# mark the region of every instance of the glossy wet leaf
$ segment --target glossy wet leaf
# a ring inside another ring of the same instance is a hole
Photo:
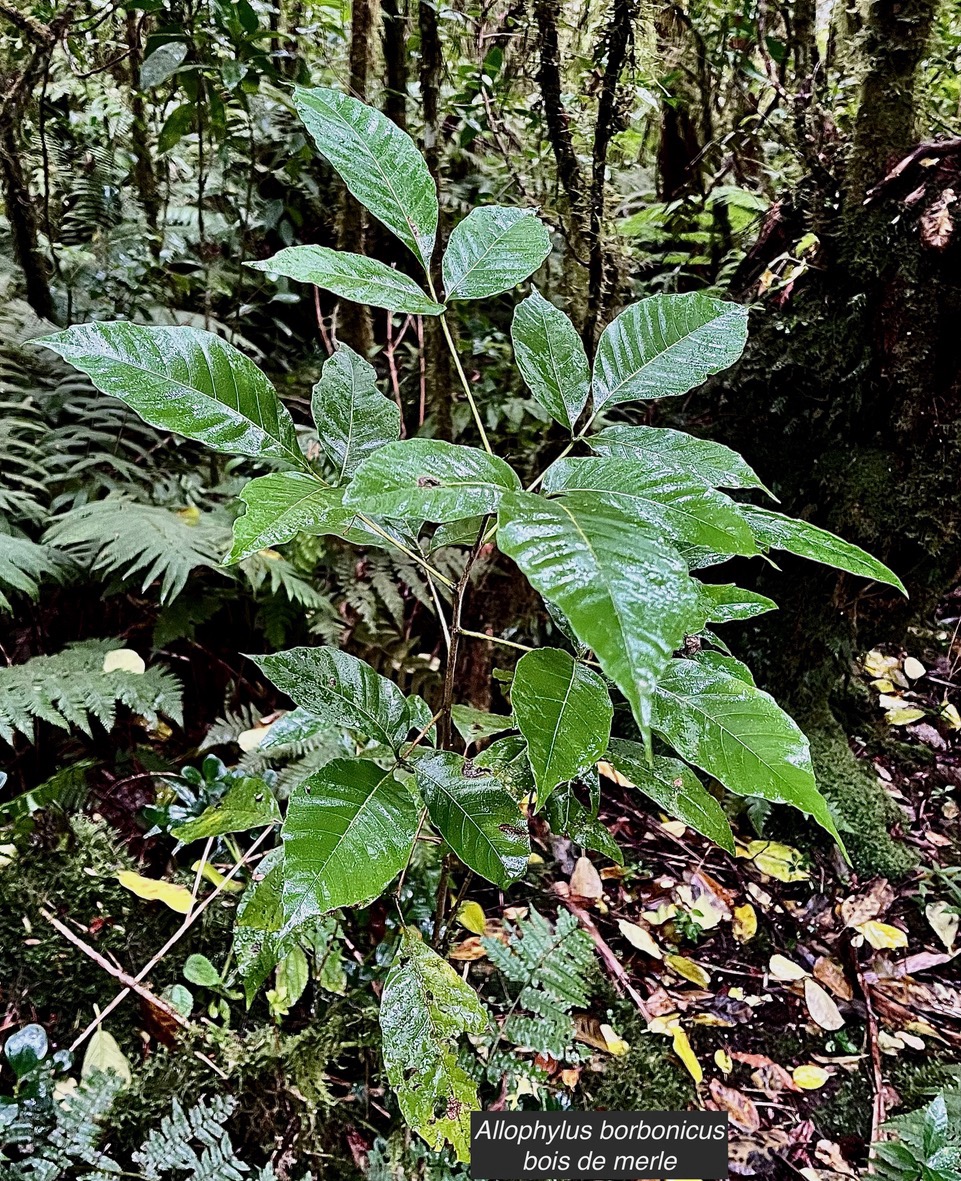
[[[666,464],[697,477],[713,487],[722,488],[767,490],[758,476],[738,453],[725,445],[668,428],[620,424],[610,426],[588,437],[587,441],[594,451],[602,455],[625,458],[656,455]]]
[[[777,610],[777,604],[767,597],[731,584],[704,584],[699,587],[701,602],[707,621],[711,623],[722,623],[747,620],[773,610]]]
[[[435,1151],[450,1143],[459,1161],[469,1160],[470,1112],[479,1108],[476,1085],[457,1060],[457,1044],[463,1033],[482,1034],[489,1026],[487,1013],[473,989],[410,928],[402,929],[400,946],[389,971],[381,1000],[380,1022],[387,1075],[406,1121]]]
[[[403,273],[367,256],[315,245],[287,247],[269,259],[246,264],[252,268],[272,274],[281,275],[331,291],[337,296],[356,302],[408,314],[434,316],[444,311],[443,306],[430,298],[413,279]]]
[[[723,301],[701,293],[653,295],[628,307],[606,327],[599,341],[594,365],[593,392],[595,409],[627,401],[681,395],[703,383],[708,376],[729,367],[738,359],[746,343],[748,309],[741,305]]]
[[[327,488],[314,477],[298,472],[279,472],[256,478],[248,482],[240,492],[240,498],[246,506],[246,511],[233,522],[233,546],[224,564],[234,564],[264,550],[285,543],[301,532],[316,535],[335,534],[364,545],[383,545],[384,541],[358,523],[356,509],[343,506],[343,488]]]
[[[140,88],[146,90],[155,88],[171,78],[180,68],[187,56],[188,46],[185,42],[171,41],[163,44],[156,48],[143,60],[139,74]]]
[[[4,1044],[4,1054],[11,1068],[18,1079],[28,1074],[46,1057],[49,1045],[47,1035],[43,1027],[35,1022],[23,1026],[8,1036]]]
[[[437,229],[438,209],[436,187],[425,162],[410,136],[379,111],[341,92],[326,88],[296,89],[293,94],[297,111],[319,149],[339,174],[354,197],[410,248],[426,269],[429,265]]]
[[[629,458],[561,458],[548,469],[543,482],[544,493],[588,492],[627,515],[652,526],[682,545],[708,548],[723,554],[754,555],[757,550],[752,532],[734,502],[693,475],[664,464],[657,456]]]
[[[605,826],[577,797],[571,783],[563,783],[552,792],[544,806],[543,813],[552,833],[568,837],[574,843],[598,852],[618,864],[623,864],[623,853],[614,838]]]
[[[311,406],[320,444],[335,469],[335,482],[339,484],[349,479],[360,464],[384,445],[399,439],[401,424],[400,410],[392,400],[384,396],[377,387],[376,373],[372,365],[347,346],[342,344],[324,364],[320,381],[314,386]]]
[[[528,754],[537,787],[537,805],[539,810],[559,783],[573,779],[594,765],[607,749],[613,712],[610,695],[603,678],[562,650],[544,648],[522,656],[516,668],[511,690],[511,699],[515,720],[528,745]]]
[[[642,732],[648,729],[654,688],[671,655],[697,619],[698,593],[680,556],[625,514],[587,494],[576,494],[552,501],[525,493],[505,494],[499,515],[498,546],[518,564],[534,588],[563,611],[580,641],[594,651],[604,671],[626,695]]]
[[[171,830],[171,835],[185,843],[214,836],[246,831],[281,821],[279,805],[268,785],[260,777],[248,776],[234,782],[220,801],[209,807],[199,816]]]
[[[293,928],[310,918],[342,907],[363,905],[377,898],[408,862],[418,825],[418,810],[408,789],[394,778],[392,770],[385,771],[368,760],[335,759],[307,778],[292,792],[283,829],[284,864],[282,893],[285,924]]]
[[[900,579],[882,563],[858,547],[806,521],[795,519],[752,505],[743,505],[743,512],[756,537],[759,546],[763,549],[779,549],[856,575],[892,586],[906,594],[904,586]]]
[[[550,237],[546,227],[531,210],[513,207],[483,206],[472,210],[452,231],[442,262],[442,275],[447,300],[482,299],[511,289],[536,271],[550,252]]]
[[[492,769],[498,778],[507,788],[516,800],[522,800],[533,793],[535,789],[533,774],[528,757],[526,741],[520,735],[510,735],[497,739],[473,758],[475,767]]]
[[[243,983],[246,1003],[249,1008],[255,996],[277,964],[296,943],[303,928],[299,926],[285,926],[283,907],[283,849],[277,848],[269,851],[258,868],[261,879],[246,889],[238,905],[233,944],[239,970]]]
[[[590,367],[581,339],[567,315],[535,290],[516,306],[512,323],[511,334],[517,366],[536,401],[567,429],[571,430],[583,410],[590,392]]]
[[[709,668],[692,660],[673,660],[659,681],[654,708],[653,727],[683,758],[719,780],[727,789],[741,796],[759,796],[772,802],[787,803],[812,817],[841,844],[840,837],[825,800],[815,782],[808,741],[794,721],[766,693],[721,670]]]
[[[657,755],[649,759],[643,746],[627,740],[612,739],[608,756],[610,763],[618,773],[619,782],[633,786],[654,801],[662,811],[690,826],[729,852],[734,853],[734,841],[729,823],[719,803],[705,788],[691,769],[678,759]]]
[[[411,722],[405,696],[395,684],[352,655],[328,646],[295,648],[279,653],[251,658],[275,686],[290,697],[310,715],[361,733],[396,750],[407,738]]]
[[[485,738],[492,737],[514,728],[513,719],[507,716],[493,714],[487,711],[464,705],[454,705],[451,710],[451,720],[458,734],[469,745]]]
[[[125,322],[93,323],[78,325],[39,341],[89,376],[96,388],[123,401],[151,425],[192,438],[219,452],[256,458],[280,459],[303,469],[307,466],[299,446],[293,421],[265,375],[233,346],[209,332],[189,327],[148,327]]]
[[[482,769],[456,753],[439,751],[418,759],[415,768],[417,786],[427,808],[432,825],[464,863],[487,880],[505,888],[525,873],[530,853],[530,844],[526,821],[514,799],[492,771]]]
[[[503,492],[521,488],[519,478],[506,462],[479,449],[453,444],[441,440],[416,438],[388,444],[371,455],[359,466],[347,488],[344,502],[374,515],[410,520],[447,522],[496,512]]]

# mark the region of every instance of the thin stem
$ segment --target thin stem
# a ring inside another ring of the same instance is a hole
[[[482,632],[459,628],[459,634],[465,636],[486,641],[493,644],[499,644],[526,652],[534,651],[535,649],[530,646],[524,644],[499,637],[493,636]]]
[[[441,313],[439,317],[440,324],[460,381],[465,393],[485,451],[489,454],[494,454],[488,438],[468,380],[452,337],[445,313]],[[431,297],[435,302],[439,302],[434,284],[431,276],[428,271],[427,278]]]
[[[372,531],[386,540],[393,546],[423,568],[450,590],[454,589],[455,584],[418,554],[402,544],[394,538],[365,514],[358,512],[357,517]]]

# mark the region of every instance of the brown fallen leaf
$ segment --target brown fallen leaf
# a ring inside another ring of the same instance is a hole
[[[472,936],[456,944],[450,949],[448,955],[451,960],[467,962],[472,962],[486,957],[487,953],[481,942],[479,937]]]
[[[603,884],[596,868],[587,857],[581,856],[577,861],[570,879],[570,895],[592,902],[603,897]]]
[[[836,996],[846,1000],[851,1000],[854,994],[853,989],[848,981],[841,964],[831,957],[823,956],[818,958],[813,966],[813,974],[816,980],[828,989]]]
[[[822,986],[813,979],[809,977],[804,980],[804,995],[806,1006],[811,1017],[818,1025],[827,1030],[832,1031],[841,1028],[845,1022],[835,1002]]]
[[[840,910],[841,917],[847,927],[856,927],[863,923],[876,919],[887,912],[895,898],[895,892],[886,879],[880,878],[875,880],[867,891],[847,898],[841,903]]]
[[[756,1132],[760,1126],[760,1117],[757,1107],[750,1098],[734,1088],[725,1085],[717,1079],[712,1079],[709,1084],[709,1090],[712,1098],[719,1108],[728,1113],[732,1123],[741,1130],[747,1132]]]

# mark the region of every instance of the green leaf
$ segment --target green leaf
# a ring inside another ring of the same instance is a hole
[[[11,1068],[18,1079],[22,1078],[32,1072],[46,1056],[49,1048],[47,1035],[43,1027],[35,1022],[24,1026],[10,1035],[4,1045],[4,1053]]]
[[[398,406],[378,390],[375,368],[346,345],[341,344],[333,355],[325,362],[320,381],[314,386],[311,405],[320,443],[337,472],[336,483],[343,483],[350,478],[362,461],[379,450],[384,445],[400,438],[401,416]]]
[[[356,302],[408,314],[434,316],[443,312],[444,307],[428,297],[413,279],[401,272],[363,255],[313,245],[287,247],[269,259],[247,263],[249,267],[273,274],[281,275],[331,291],[338,296]]]
[[[557,421],[570,431],[581,414],[590,393],[590,367],[581,339],[567,315],[546,299],[536,289],[516,306],[511,329],[511,334],[517,366],[536,400]]]
[[[289,1008],[296,1004],[303,994],[309,980],[309,967],[305,953],[300,946],[294,945],[277,964],[276,975],[276,989],[281,994],[284,1007]]]
[[[670,538],[687,546],[708,548],[723,554],[754,555],[757,551],[752,532],[734,502],[696,477],[665,464],[655,454],[641,458],[561,458],[547,470],[543,483],[545,493],[592,492],[601,501],[668,534]]]
[[[144,59],[140,68],[139,84],[141,89],[145,90],[154,88],[166,81],[177,72],[187,56],[188,46],[185,42],[171,41],[159,46]]]
[[[399,949],[388,973],[381,1000],[380,1017],[384,1058],[388,1076],[405,1119],[435,1151],[450,1143],[461,1161],[469,1160],[470,1112],[479,1108],[475,1083],[457,1061],[457,1041],[463,1033],[483,1033],[489,1026],[488,1014],[472,988],[458,976],[452,967],[425,944],[416,930],[403,928]]]
[[[339,174],[353,196],[410,248],[427,270],[430,262],[437,230],[438,210],[436,187],[425,162],[410,136],[377,110],[335,90],[323,88],[307,89],[298,88],[293,92],[296,109],[319,149]]]
[[[718,801],[706,790],[692,770],[678,759],[660,756],[650,759],[642,745],[625,740],[613,739],[610,745],[608,759],[618,773],[651,799],[667,814],[680,820],[728,851],[734,854],[734,841],[729,823]]]
[[[777,610],[777,604],[767,597],[731,584],[707,584],[699,586],[702,608],[708,622],[719,623],[747,620],[773,610]]]
[[[221,975],[207,957],[201,954],[195,953],[189,956],[185,962],[183,969],[183,975],[188,982],[200,987],[217,988],[222,985]]]
[[[486,738],[503,733],[514,728],[513,720],[509,717],[495,714],[465,705],[454,705],[451,709],[451,720],[460,737],[469,745]]]
[[[335,759],[303,781],[291,795],[283,828],[284,855],[283,906],[287,928],[295,928],[308,919],[342,907],[364,905],[377,898],[408,862],[418,827],[418,810],[408,789],[394,778],[393,770],[384,771],[368,760]]]
[[[659,681],[654,707],[653,728],[686,760],[716,778],[729,790],[741,796],[759,796],[773,802],[788,803],[811,816],[842,845],[841,840],[827,804],[816,785],[807,739],[795,723],[768,694],[723,671],[706,667],[692,660],[674,660]]]
[[[173,149],[186,133],[192,129],[196,116],[196,107],[194,103],[188,102],[179,106],[169,115],[160,131],[157,141],[157,153],[162,155]]]
[[[240,779],[234,783],[218,803],[209,807],[199,816],[171,830],[171,835],[187,844],[193,841],[231,833],[240,832],[278,822],[281,818],[279,806],[268,785],[260,778],[251,776]]]
[[[697,292],[680,295],[659,294],[632,304],[606,327],[599,340],[593,375],[594,410],[633,399],[648,399],[681,395],[703,383],[708,376],[729,367],[738,359],[746,343],[748,309],[741,305],[722,301]]]
[[[411,726],[406,698],[398,687],[357,658],[331,646],[301,647],[274,654],[251,658],[274,685],[310,714],[367,736],[396,751],[406,739]]]
[[[907,595],[904,584],[888,567],[858,547],[806,521],[792,518],[757,506],[745,504],[741,507],[760,547],[785,550],[793,554],[866,578],[890,585]]]
[[[314,477],[298,472],[279,472],[256,478],[248,482],[239,494],[247,510],[233,522],[233,545],[225,561],[226,565],[235,564],[261,551],[289,541],[299,532],[317,535],[334,534],[360,544],[382,544],[381,540],[357,522],[357,510],[343,506],[343,488],[327,488]]]
[[[385,445],[365,460],[356,471],[346,491],[345,502],[374,515],[410,520],[446,522],[495,512],[505,491],[520,490],[520,479],[506,462],[481,450],[433,439],[414,438]]]
[[[747,665],[730,655],[719,651],[707,650],[701,650],[689,657],[705,668],[721,670],[751,686],[756,686],[753,674]]]
[[[86,1048],[81,1068],[81,1079],[85,1079],[95,1074],[113,1074],[122,1082],[123,1086],[130,1086],[133,1081],[131,1066],[113,1035],[100,1025],[95,1031]]]
[[[518,802],[536,791],[533,774],[528,757],[526,741],[519,735],[510,735],[496,740],[473,758],[475,767],[492,770]]]
[[[557,649],[545,648],[523,655],[517,665],[511,689],[511,699],[515,720],[528,745],[528,754],[537,787],[538,811],[558,784],[573,779],[594,765],[607,749],[613,713],[609,692],[602,678],[567,653]]]
[[[575,494],[554,501],[524,493],[510,493],[504,497],[499,515],[498,544],[517,564],[537,591],[563,611],[580,641],[595,652],[603,669],[627,697],[642,733],[649,732],[652,697],[658,678],[689,629],[699,630],[697,591],[680,556],[633,519],[587,494]]]
[[[566,836],[575,843],[596,851],[619,865],[623,865],[623,853],[610,833],[594,814],[577,799],[572,784],[566,783],[559,786],[550,796],[544,808],[544,816],[553,834]]]
[[[759,478],[739,454],[725,445],[668,428],[646,426],[612,425],[590,436],[586,440],[593,450],[601,455],[625,458],[656,455],[665,463],[697,477],[714,487],[723,488],[767,490]]]
[[[268,852],[258,868],[258,873],[263,875],[257,883],[245,891],[238,906],[233,945],[239,971],[243,980],[246,1003],[249,1008],[255,996],[275,966],[297,942],[302,928],[285,928],[282,897],[283,881],[283,848],[275,848]]]
[[[443,281],[447,300],[485,298],[510,290],[537,270],[550,252],[551,246],[548,230],[530,209],[496,206],[483,206],[473,210],[452,230],[442,262]]]
[[[525,873],[530,853],[530,844],[526,821],[514,799],[499,782],[495,774],[452,752],[438,751],[418,759],[415,768],[416,782],[427,809],[432,824],[458,857],[469,867],[486,879],[506,888]]]
[[[151,425],[198,440],[216,452],[259,458],[281,459],[304,470],[308,465],[299,447],[293,421],[264,374],[231,345],[208,332],[188,327],[147,327],[126,322],[90,323],[73,327],[38,341],[88,375],[98,390],[121,399]]]

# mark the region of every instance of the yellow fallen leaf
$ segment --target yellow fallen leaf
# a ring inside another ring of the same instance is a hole
[[[719,1049],[714,1052],[714,1062],[725,1075],[729,1073],[733,1068],[733,1062],[729,1054],[723,1049]]]
[[[708,988],[711,979],[710,974],[699,964],[689,958],[678,955],[669,954],[664,957],[664,962],[676,973],[690,982],[702,988]]]
[[[907,947],[908,941],[906,933],[893,925],[874,920],[869,920],[854,927],[862,935],[874,949],[893,949]]]
[[[116,876],[117,880],[122,886],[141,898],[150,901],[160,901],[176,912],[186,914],[190,911],[193,899],[190,890],[183,886],[167,882],[147,878],[132,871],[121,871]]]
[[[835,1002],[825,989],[812,978],[808,977],[803,983],[805,1002],[809,1013],[814,1022],[824,1029],[831,1031],[841,1028],[844,1024],[844,1020]]]
[[[608,1024],[601,1024],[600,1030],[608,1050],[614,1057],[623,1057],[629,1052],[630,1048],[629,1044],[614,1031],[613,1027]]]
[[[804,1090],[816,1090],[823,1086],[831,1077],[828,1071],[819,1066],[811,1064],[805,1064],[795,1068],[792,1073],[792,1077],[795,1084]]]
[[[888,678],[877,678],[870,683],[883,694],[890,694],[894,692],[895,686]]]
[[[908,725],[920,720],[925,716],[924,711],[916,708],[901,708],[888,711],[885,715],[885,720],[889,725],[896,726]]]
[[[650,925],[655,926],[659,926],[672,919],[677,915],[677,906],[673,903],[667,902],[663,902],[658,905],[656,909],[643,912],[641,917]]]
[[[927,905],[925,909],[925,915],[930,925],[949,952],[953,951],[958,934],[961,917],[951,905],[942,900]]]
[[[100,1025],[91,1037],[81,1067],[81,1077],[86,1078],[95,1072],[112,1073],[118,1076],[125,1087],[132,1083],[132,1069],[113,1036]]]
[[[877,650],[871,650],[864,656],[863,665],[866,671],[873,677],[883,677],[899,666],[897,658],[883,655]]]
[[[176,511],[176,515],[187,524],[192,527],[196,527],[201,522],[201,513],[198,507],[194,505],[189,505]]]
[[[587,857],[581,856],[577,861],[570,879],[570,891],[572,895],[591,900],[600,899],[603,895],[603,884],[595,867]]]
[[[732,932],[735,941],[742,944],[746,943],[756,935],[758,923],[756,911],[750,903],[745,903],[744,905],[736,906],[733,913]]]
[[[243,753],[248,753],[256,749],[261,743],[269,731],[270,726],[258,725],[240,732],[237,738],[237,743]]]
[[[671,835],[677,838],[682,838],[687,831],[687,827],[683,822],[676,820],[662,820],[661,825],[662,829]]]
[[[688,913],[692,921],[703,930],[711,930],[718,926],[731,912],[727,909],[722,909],[706,891],[695,897],[695,890],[688,883],[677,886],[676,893],[679,901]]]
[[[703,1078],[703,1070],[693,1051],[688,1037],[679,1022],[675,1021],[670,1028],[672,1038],[673,1048],[691,1075],[696,1084],[700,1084]]]
[[[618,921],[619,930],[625,939],[634,947],[657,959],[662,959],[662,952],[648,931],[637,924],[622,919]]]
[[[121,648],[109,652],[104,656],[102,671],[106,673],[121,671],[139,675],[145,674],[146,668],[145,662],[137,652],[131,649]]]
[[[902,667],[906,676],[912,680],[916,680],[926,675],[926,669],[924,665],[914,657],[910,656],[904,660]]]
[[[941,708],[940,713],[942,718],[949,728],[955,730],[961,729],[961,715],[955,705],[950,703],[945,703]]]
[[[804,968],[780,954],[773,954],[769,962],[769,970],[772,976],[781,981],[795,981],[805,978],[808,974]]]
[[[752,860],[763,874],[786,883],[809,880],[810,874],[803,866],[803,857],[799,851],[789,846],[773,841],[756,840],[737,848],[737,856]]]
[[[485,934],[486,917],[482,907],[475,901],[466,901],[460,907],[457,913],[457,921],[466,929],[476,935],[481,936]]]
[[[244,884],[233,879],[228,879],[208,862],[202,862],[198,860],[191,867],[192,872],[198,872],[213,885],[231,893],[241,893],[244,889]]]

